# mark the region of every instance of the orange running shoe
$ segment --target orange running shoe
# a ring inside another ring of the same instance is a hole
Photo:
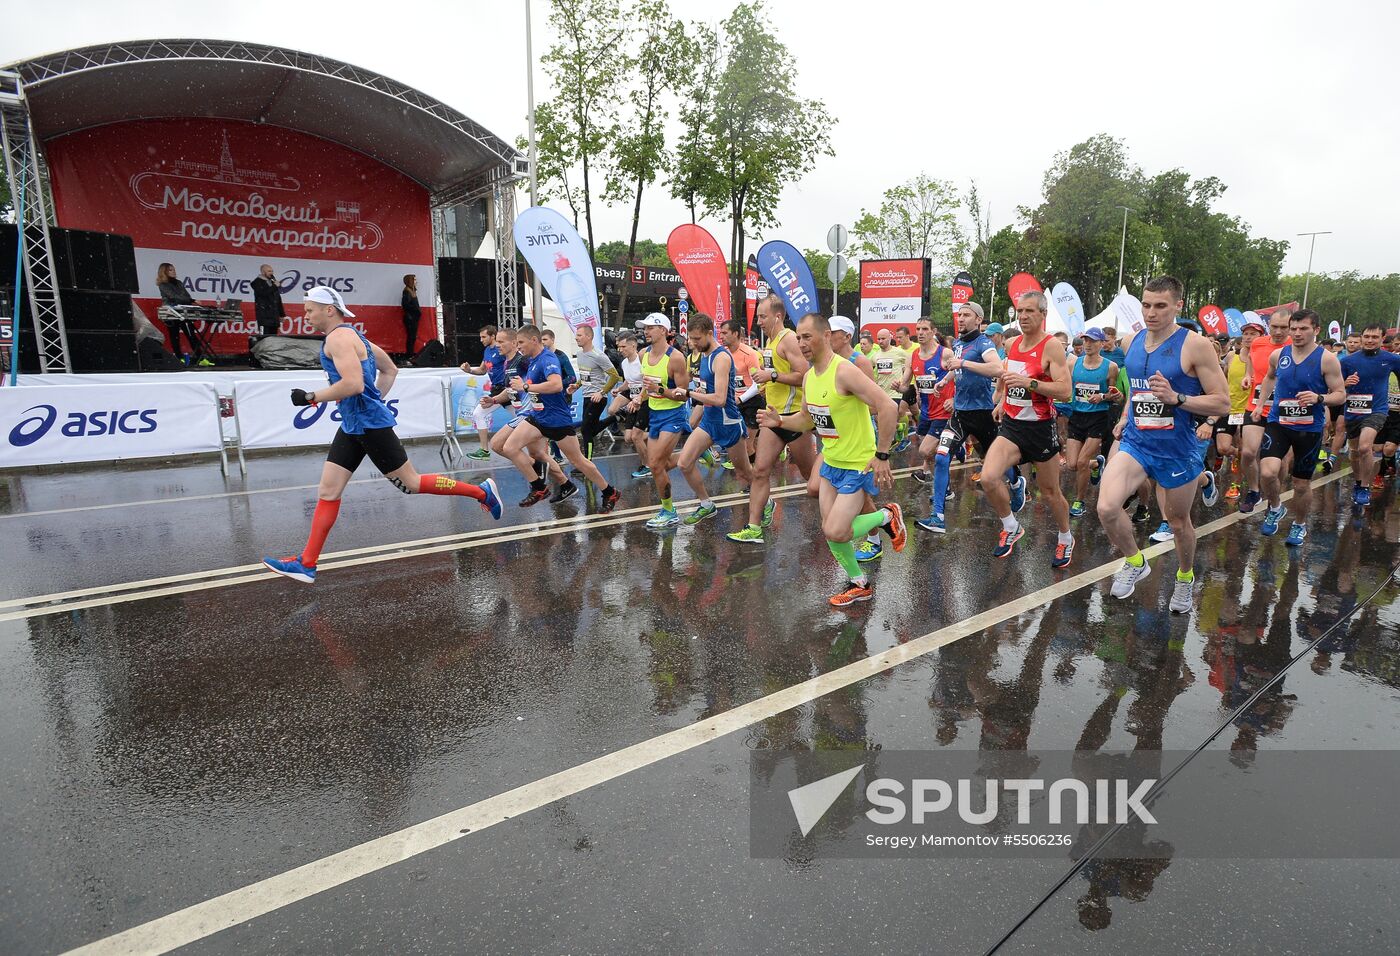
[[[981,477],[981,470],[979,470],[974,472],[971,477],[971,481],[975,484],[980,483]]]
[[[900,506],[894,502],[884,506],[890,515],[890,525],[893,530],[891,537],[893,549],[896,553],[903,552],[907,542],[907,534],[905,524]]]
[[[1371,490],[1376,491],[1383,491],[1385,488],[1385,479],[1379,472],[1373,479],[1371,486]]]
[[[1228,500],[1232,501],[1238,499],[1241,493],[1241,489],[1239,483],[1232,483],[1225,493],[1224,497]]]
[[[835,607],[845,607],[856,603],[868,601],[873,597],[873,589],[866,585],[859,585],[853,582],[848,582],[847,588],[829,599],[829,603]]]

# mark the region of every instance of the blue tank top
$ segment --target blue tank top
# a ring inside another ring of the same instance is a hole
[[[706,394],[715,394],[716,388],[713,360],[716,356],[722,354],[729,355],[731,365],[725,405],[720,407],[704,405],[703,417],[713,422],[722,419],[724,424],[736,424],[742,420],[737,399],[740,384],[733,357],[724,346],[717,346],[707,354],[701,355],[697,372],[702,388],[693,390],[702,391]]]
[[[955,389],[954,410],[991,410],[993,406],[995,379],[960,368],[955,373]],[[990,338],[984,335],[980,335],[969,343],[960,337],[953,342],[952,349],[956,357],[981,363],[986,350],[999,354]]]
[[[350,435],[358,435],[371,428],[392,428],[395,424],[395,416],[386,404],[377,387],[377,366],[371,346],[365,335],[353,326],[348,326],[360,339],[366,350],[366,356],[360,363],[364,384],[363,392],[337,401],[337,409],[341,417],[341,430]],[[320,355],[320,362],[332,386],[343,379],[334,363],[326,353],[324,343]]]
[[[1320,432],[1324,427],[1325,408],[1322,402],[1308,404],[1292,400],[1300,391],[1314,391],[1320,396],[1327,394],[1326,381],[1321,369],[1323,348],[1316,345],[1312,352],[1300,362],[1294,359],[1292,345],[1279,350],[1273,401],[1268,420],[1299,431]]]
[[[1179,326],[1168,339],[1151,352],[1146,349],[1147,331],[1136,335],[1124,358],[1129,382],[1129,415],[1123,438],[1153,457],[1184,462],[1196,460],[1201,455],[1192,414],[1183,407],[1170,407],[1155,397],[1148,383],[1154,373],[1160,373],[1180,395],[1188,397],[1203,394],[1199,379],[1186,373],[1181,366],[1182,351],[1191,331]]]
[[[1106,412],[1110,409],[1108,403],[1095,404],[1086,400],[1091,396],[1102,393],[1106,396],[1108,391],[1108,374],[1110,362],[1100,357],[1099,367],[1091,370],[1086,368],[1085,358],[1081,357],[1074,365],[1072,371],[1072,400],[1070,407],[1074,413],[1093,413]]]

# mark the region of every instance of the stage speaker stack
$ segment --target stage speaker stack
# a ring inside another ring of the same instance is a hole
[[[500,325],[496,299],[496,260],[483,258],[438,258],[437,278],[439,294],[443,302],[443,329],[449,364],[458,365],[463,363],[480,364],[482,353],[479,332],[485,325]],[[517,295],[523,295],[523,265],[517,265]]]

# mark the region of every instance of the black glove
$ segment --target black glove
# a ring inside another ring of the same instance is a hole
[[[291,389],[291,401],[294,406],[308,406],[312,404],[308,396],[308,392],[299,388]]]

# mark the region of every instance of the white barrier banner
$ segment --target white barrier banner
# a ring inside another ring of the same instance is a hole
[[[193,383],[154,383],[140,385],[80,386],[42,386],[0,389],[0,467],[118,460],[222,451],[222,443],[217,392],[212,385]]]
[[[310,391],[327,388],[326,378],[309,373],[303,380],[286,378],[270,381],[237,382],[233,394],[241,446],[245,449],[329,445],[342,422],[335,402],[301,407],[291,405],[290,392],[294,387]],[[437,376],[398,376],[386,401],[396,418],[395,432],[402,439],[444,436],[446,429],[444,379]]]

